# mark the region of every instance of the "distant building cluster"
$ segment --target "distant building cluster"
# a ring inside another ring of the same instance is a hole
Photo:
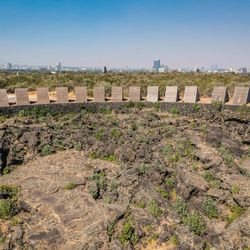
[[[164,73],[176,71],[185,73],[190,72],[218,73],[229,73],[231,72],[239,74],[246,74],[250,71],[247,67],[243,67],[236,69],[231,67],[227,69],[219,67],[218,65],[213,65],[209,68],[202,67],[197,65],[193,68],[185,68],[173,69],[164,64],[161,64],[160,58],[153,61],[153,66],[151,69],[143,68],[107,68],[106,66],[100,67],[81,67],[65,66],[60,62],[53,66],[37,66],[21,65],[9,63],[4,64],[0,64],[0,70],[7,71],[32,71],[49,72],[54,74],[64,72],[66,71],[71,72],[104,72],[102,73],[113,72],[121,73],[124,72],[147,72]]]
[[[154,60],[153,65],[153,72],[162,73],[168,72],[169,71],[169,67],[165,65],[162,65],[160,61],[160,59],[156,59],[158,60]]]

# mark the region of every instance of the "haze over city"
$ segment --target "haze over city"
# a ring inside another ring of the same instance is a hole
[[[250,1],[244,0],[212,0],[208,1],[184,0],[128,0],[124,1],[100,0],[72,0],[45,1],[39,0],[15,0],[1,2],[0,11],[0,63],[7,63],[35,65],[54,65],[61,61],[64,65],[81,66],[95,66],[151,68],[154,59],[160,58],[162,62],[172,68],[193,67],[197,65],[205,67],[216,65],[226,68],[250,67],[250,49],[249,45],[250,35]]]

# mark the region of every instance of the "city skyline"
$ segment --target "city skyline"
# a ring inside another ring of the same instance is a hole
[[[108,1],[94,0],[74,1],[60,0],[51,2],[39,0],[34,1],[28,0],[19,1],[14,0],[1,3],[0,12],[1,27],[0,32],[0,63],[6,63],[34,65],[55,65],[59,60],[64,65],[101,67],[105,65],[109,67],[152,68],[152,63],[154,59],[158,58],[171,68],[194,67],[198,65],[208,68],[212,65],[217,64],[224,68],[238,68],[245,67],[250,68],[250,48],[248,44],[250,39],[250,2],[242,0],[198,1],[191,0],[187,1],[181,0],[174,1],[166,0]]]
[[[130,72],[137,71],[161,73],[165,73],[174,71],[185,72],[198,72],[196,71],[207,73],[226,73],[230,72],[239,73],[249,73],[250,69],[246,67],[234,68],[233,67],[227,68],[223,68],[217,65],[212,65],[206,69],[205,67],[196,65],[195,67],[191,68],[187,67],[177,68],[169,68],[167,64],[162,64],[160,59],[153,60],[153,66],[150,68],[143,68],[137,67],[139,68],[119,67],[112,67],[108,68],[109,71],[116,72]],[[57,72],[59,73],[63,71],[76,71],[74,72],[81,71],[95,71],[97,72],[104,71],[104,67],[107,71],[107,66],[88,67],[90,66],[81,66],[63,65],[61,61],[54,65],[24,65],[14,64],[10,63],[0,64],[0,70],[15,71],[44,71],[53,73]]]

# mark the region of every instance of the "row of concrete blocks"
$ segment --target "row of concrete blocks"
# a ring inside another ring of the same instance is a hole
[[[232,103],[234,105],[243,105],[248,103],[250,98],[250,87],[236,87],[234,93]],[[229,102],[229,97],[227,87],[223,86],[214,87],[212,95],[212,101],[217,101],[223,103]],[[186,86],[184,93],[183,101],[187,103],[194,103],[199,101],[199,92],[197,86]],[[18,105],[29,105],[30,103],[28,92],[28,88],[15,88],[15,95],[16,99],[15,104]],[[165,92],[165,96],[163,101],[168,102],[177,102],[179,99],[179,92],[177,86],[167,86]],[[49,97],[49,90],[46,86],[41,88],[37,88],[37,104],[49,104],[51,101]],[[56,103],[69,103],[68,91],[68,87],[56,87]],[[160,100],[159,93],[159,86],[148,86],[147,91],[146,102],[157,102]],[[87,89],[86,87],[75,87],[75,102],[80,103],[88,102]],[[129,101],[138,102],[142,100],[141,93],[141,88],[138,86],[129,86]],[[108,98],[112,102],[121,102],[124,100],[123,93],[123,87],[117,86],[112,88],[111,98]],[[104,102],[108,99],[105,98],[105,87],[94,87],[93,94],[93,98],[91,101],[96,102]],[[0,107],[9,106],[9,100],[5,89],[0,89]]]

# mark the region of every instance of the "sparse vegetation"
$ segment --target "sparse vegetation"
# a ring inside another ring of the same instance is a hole
[[[18,213],[17,198],[18,192],[18,188],[14,186],[8,185],[0,185],[0,219],[9,219]]]
[[[121,243],[124,244],[129,242],[130,243],[133,245],[134,245],[138,242],[139,238],[139,237],[131,220],[127,220],[123,225],[121,233],[119,237]]]
[[[171,237],[169,240],[169,244],[170,243],[177,246],[178,244],[179,246],[180,242],[178,236],[175,234],[172,236]]]
[[[101,190],[106,191],[107,187],[107,182],[105,172],[102,170],[95,170],[93,174],[91,175],[90,180],[94,182],[89,188],[89,191],[94,199],[96,200],[96,199],[100,198],[100,194]]]
[[[207,170],[205,171],[204,171],[202,175],[203,177],[209,184],[212,188],[219,188],[220,186],[220,181],[216,178],[215,177],[212,171],[208,170]]]
[[[54,153],[55,153],[55,149],[50,145],[45,145],[41,150],[40,154],[43,156],[50,155]]]
[[[214,201],[212,200],[214,199],[209,198],[205,200],[202,205],[202,209],[203,213],[209,217],[210,218],[217,218],[218,216],[218,210]]]
[[[162,214],[162,210],[159,206],[156,201],[151,201],[148,205],[148,212],[155,217],[160,217]]]
[[[19,82],[16,81],[16,72],[0,72],[0,87],[9,90],[11,90],[17,87],[27,87],[31,90],[35,90],[37,86],[48,86],[51,90],[56,86],[67,86],[71,91],[74,86],[86,86],[89,88],[93,88],[93,86],[107,86],[107,95],[111,94],[111,87],[113,83],[118,83],[126,88],[131,85],[137,85],[142,86],[142,94],[146,96],[146,86],[152,85],[152,83],[160,87],[160,95],[164,96],[165,86],[178,85],[181,93],[183,93],[184,87],[186,85],[198,85],[201,95],[207,95],[211,94],[213,87],[219,83],[222,83],[228,87],[231,92],[237,83],[249,84],[250,80],[249,74],[236,74],[232,73],[224,74],[188,73],[172,72],[160,74],[148,73],[109,73],[105,74],[101,73],[97,74],[92,72],[86,73],[64,72],[55,75],[50,73],[28,72],[19,72]]]
[[[110,222],[107,226],[107,234],[109,237],[110,240],[112,236],[115,231],[116,223],[112,221],[113,222]]]
[[[171,108],[169,111],[171,114],[176,115],[180,114],[180,112],[178,108]]]
[[[81,142],[77,142],[76,144],[75,142],[74,148],[79,151],[82,149],[82,143]]]
[[[165,199],[169,198],[170,194],[169,196],[169,193],[162,188],[160,187],[158,187],[156,191],[158,192],[156,193],[159,193],[161,197]]]
[[[103,160],[106,160],[112,162],[116,162],[117,160],[116,156],[112,154],[112,155],[107,156],[103,157]]]
[[[149,169],[149,166],[145,164],[140,164],[138,167],[138,169],[139,175],[143,175],[146,174]]]
[[[186,215],[187,215],[187,204],[182,200],[181,199],[177,199],[177,200],[174,207],[175,207],[175,208],[178,213],[182,217]]]
[[[112,180],[110,184],[110,190],[111,192],[115,190],[119,187],[119,183],[115,180]]]
[[[116,128],[112,128],[110,131],[110,136],[113,138],[117,138],[121,137],[122,134],[121,131],[120,131]]]
[[[245,211],[243,208],[238,205],[235,205],[231,207],[231,211],[227,218],[227,220],[229,224],[236,220],[237,219],[241,216],[242,216]]]
[[[105,129],[101,128],[99,129],[94,133],[94,137],[98,140],[102,140],[104,137],[104,130]]]
[[[194,112],[198,112],[201,108],[201,105],[197,103],[195,103],[194,105],[193,103],[193,108]]]
[[[184,223],[185,224],[189,227],[191,231],[198,235],[201,235],[205,230],[205,226],[202,218],[199,213],[195,212],[192,212],[192,213],[185,216],[182,219]]]
[[[144,209],[146,207],[146,203],[144,201],[140,201],[135,205],[139,208]]]
[[[233,156],[229,150],[222,146],[218,149],[221,155],[225,161],[228,166],[228,167],[232,167],[234,157]]]
[[[233,194],[238,194],[240,191],[240,187],[236,185],[233,185],[232,188],[232,190],[231,190]]]
[[[171,189],[174,187],[175,182],[173,178],[171,177],[167,177],[167,179],[166,177],[164,181],[166,185],[166,186]]]
[[[9,174],[12,170],[11,166],[6,166],[8,167],[5,167],[3,171],[3,175],[5,175]]]
[[[248,132],[248,117],[223,108],[219,113],[208,106],[198,112],[187,114],[185,109],[180,110],[186,115],[171,115],[163,110],[158,110],[158,105],[143,105],[127,102],[131,109],[117,108],[113,110],[107,109],[86,108],[85,104],[81,107],[81,112],[66,114],[47,114],[37,119],[39,112],[22,111],[20,116],[7,117],[1,129],[2,142],[1,147],[1,173],[15,170],[9,175],[0,177],[5,182],[25,184],[24,192],[17,196],[27,200],[18,199],[17,208],[24,212],[13,217],[6,216],[6,210],[12,211],[6,202],[1,207],[7,221],[0,219],[10,227],[21,228],[25,234],[25,239],[29,239],[31,231],[39,233],[35,226],[41,208],[58,209],[61,218],[72,219],[73,228],[82,228],[75,233],[81,243],[89,247],[100,239],[104,246],[115,247],[121,243],[123,248],[133,248],[133,244],[138,244],[135,248],[147,247],[147,243],[151,241],[161,247],[162,242],[170,247],[180,244],[180,248],[203,248],[214,247],[214,238],[217,245],[227,248],[231,231],[235,230],[238,236],[232,239],[232,243],[243,249],[247,245],[240,242],[239,237],[245,242],[248,235],[241,222],[245,220],[248,201],[246,195],[248,183],[243,183],[247,178],[248,158],[247,146]],[[226,228],[220,235],[211,229],[217,223],[226,227],[226,221],[234,223]],[[60,220],[54,220],[45,226],[49,233],[55,227],[60,228]],[[76,173],[80,173],[83,179],[83,187],[76,188],[78,183]],[[67,235],[60,231],[57,242],[63,242],[62,238],[67,240]],[[8,232],[4,230],[0,235],[7,235],[7,241],[15,231]],[[39,158],[44,150],[44,155],[59,152],[51,157]],[[38,211],[28,208],[32,201]],[[63,185],[59,176],[63,176],[68,178]],[[38,240],[38,248],[43,244],[48,248],[46,240],[42,243]],[[23,224],[24,220],[30,226],[29,232]],[[60,200],[59,206],[53,204],[53,199]],[[227,162],[233,162],[230,169],[225,166]],[[33,199],[35,191],[39,193],[37,199]],[[56,243],[56,249],[61,247],[60,243]],[[16,170],[17,165],[26,165]],[[41,227],[46,225],[40,219]],[[241,206],[229,207],[236,203]],[[89,237],[81,237],[83,232]],[[187,106],[192,111],[192,104]],[[25,177],[21,180],[20,173]],[[45,202],[40,202],[40,196]],[[62,190],[57,191],[58,185]],[[45,148],[48,144],[52,148]],[[205,126],[207,133],[203,132]],[[99,248],[99,242],[95,247]]]
[[[0,246],[5,242],[6,238],[5,236],[0,236]]]

